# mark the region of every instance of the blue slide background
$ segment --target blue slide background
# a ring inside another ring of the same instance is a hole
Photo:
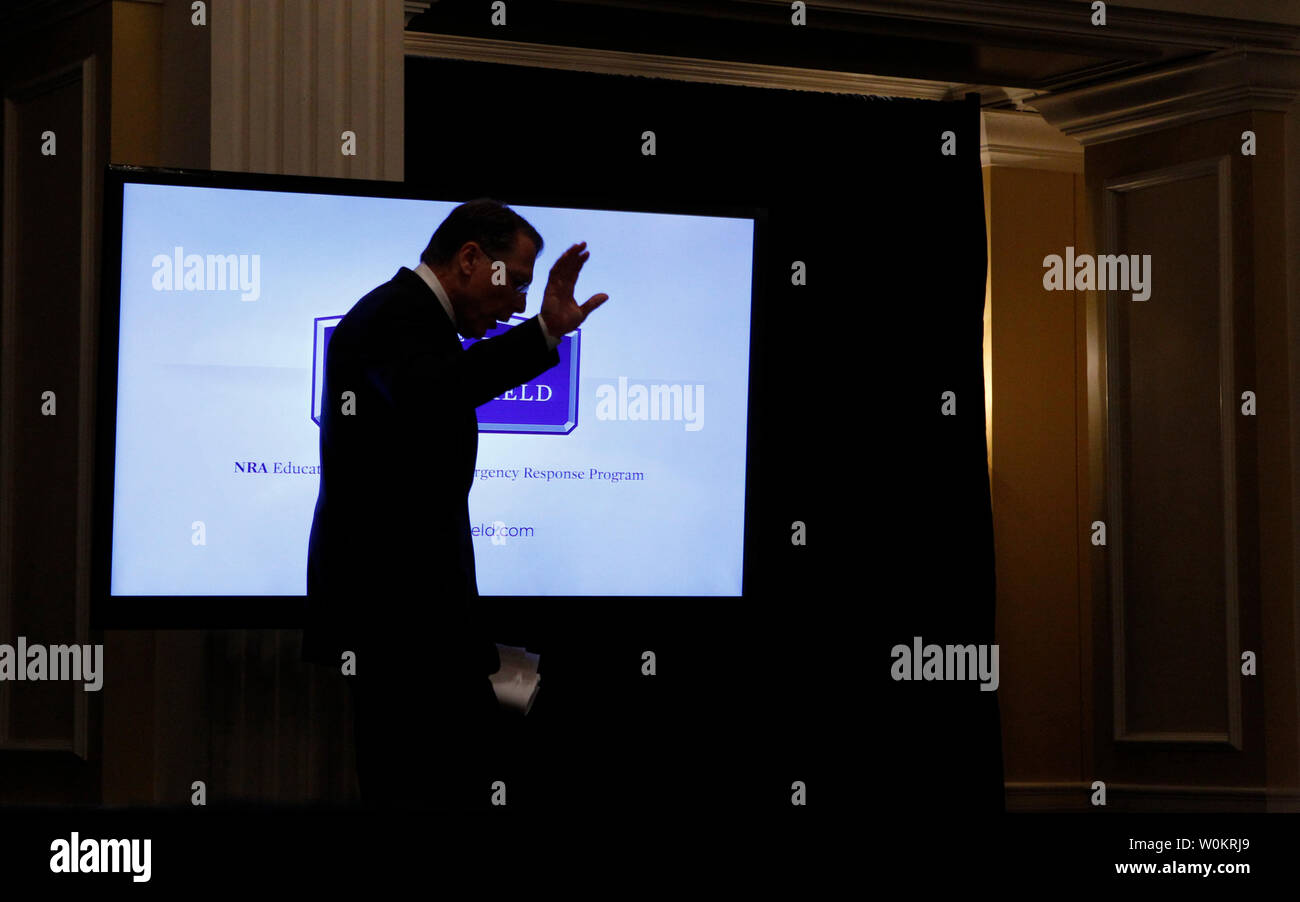
[[[413,269],[434,228],[457,203],[171,186],[125,185],[111,588],[112,595],[305,595],[307,545],[318,487],[316,474],[243,473],[235,462],[319,466],[319,429],[311,419],[314,317],[339,315],[404,265]],[[591,254],[574,291],[579,303],[600,291],[612,298],[582,326],[578,426],[570,435],[480,434],[478,468],[642,471],[644,481],[476,480],[469,499],[471,523],[532,527],[532,535],[474,538],[479,588],[483,595],[740,595],[742,569],[753,226],[749,219],[512,206],[542,233],[546,246],[536,262],[526,317],[538,312],[551,263],[571,244],[586,239]],[[243,302],[240,291],[157,291],[152,260],[179,247],[187,254],[259,254],[260,298]],[[688,432],[685,421],[597,420],[597,386],[618,384],[620,375],[632,383],[703,386],[703,428]],[[193,545],[194,522],[204,523],[206,545]]]

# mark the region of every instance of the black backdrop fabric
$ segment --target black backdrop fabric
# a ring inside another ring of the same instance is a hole
[[[1003,811],[1001,744],[997,693],[980,691],[977,682],[897,681],[890,677],[894,645],[995,643],[993,538],[986,461],[982,336],[986,249],[976,101],[915,101],[590,74],[462,61],[407,59],[405,178],[450,201],[488,195],[513,205],[603,206],[672,211],[736,204],[764,207],[757,238],[750,423],[746,572],[744,598],[483,600],[500,641],[541,651],[543,688],[531,715],[513,726],[518,745],[509,769],[512,805],[736,811],[789,811],[795,780],[804,783],[809,811],[858,810],[864,804],[886,815]],[[620,304],[618,288],[578,279],[577,298],[606,290]],[[656,652],[658,675],[641,676],[641,653]],[[546,274],[539,264],[528,314],[535,313]],[[806,262],[807,285],[791,285],[792,261]],[[791,544],[791,523],[806,523],[807,545]],[[942,393],[955,393],[956,415],[941,415]],[[656,155],[641,154],[645,130],[655,132]],[[940,152],[948,131],[955,133],[955,155]],[[580,540],[599,555],[600,530]],[[411,235],[413,261],[429,237]],[[584,331],[599,336],[599,310]],[[600,253],[599,235],[588,236],[593,258]]]

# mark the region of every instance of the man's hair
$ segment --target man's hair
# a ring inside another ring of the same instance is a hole
[[[543,246],[542,236],[526,220],[506,205],[489,198],[479,198],[458,205],[436,229],[421,256],[421,261],[431,266],[448,264],[467,241],[474,241],[491,257],[498,259],[513,251],[520,230],[533,241],[539,254]]]

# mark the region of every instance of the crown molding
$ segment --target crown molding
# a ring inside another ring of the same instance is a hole
[[[1078,141],[1062,133],[1036,114],[1028,112],[993,110],[982,110],[980,121],[981,166],[1025,168],[1075,173],[1083,173],[1083,147]]]
[[[971,85],[800,68],[538,44],[490,39],[408,32],[404,36],[407,57],[446,58],[514,65],[771,88],[819,91],[902,98],[950,100],[961,96]],[[1079,173],[1083,169],[1082,145],[1064,135],[1033,113],[985,110],[981,114],[981,165],[1028,168]]]
[[[413,18],[429,10],[432,4],[438,0],[404,0],[403,5],[405,19],[403,25],[408,27]]]
[[[1032,98],[1033,107],[1052,125],[1086,146],[1158,131],[1178,125],[1251,110],[1285,111],[1300,95],[1300,51],[1230,49],[1197,59],[1104,83]]]
[[[1235,46],[1270,48],[1300,48],[1300,26],[1283,22],[1257,21],[1147,9],[1108,3],[1108,21],[1104,28],[1091,25],[1091,8],[1086,2],[1064,3],[1059,0],[817,0],[818,12],[862,16],[864,28],[870,19],[886,18],[915,23],[921,30],[926,26],[958,26],[978,31],[985,37],[1030,35],[1043,42],[1045,49],[1053,49],[1056,42],[1067,41],[1076,46],[1081,41],[1109,47],[1120,44],[1211,49]],[[744,7],[779,7],[788,14],[788,0],[739,0],[737,15],[744,16]],[[632,1],[638,6],[652,8],[659,5],[651,0]],[[605,5],[622,4],[628,0],[594,0]],[[564,2],[589,2],[593,0],[564,0]]]
[[[937,100],[945,99],[955,85],[951,82],[890,77],[723,60],[713,60],[568,46],[552,45],[406,31],[403,38],[407,57],[445,58],[621,75],[628,75],[747,86]]]

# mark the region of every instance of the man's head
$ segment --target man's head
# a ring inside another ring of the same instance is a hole
[[[481,198],[458,205],[435,231],[421,258],[434,272],[446,291],[454,313],[458,331],[468,337],[480,338],[499,321],[507,321],[511,314],[525,312],[526,290],[533,277],[533,263],[544,245],[541,236],[528,222],[508,207],[494,200]],[[502,273],[494,280],[494,269]]]

